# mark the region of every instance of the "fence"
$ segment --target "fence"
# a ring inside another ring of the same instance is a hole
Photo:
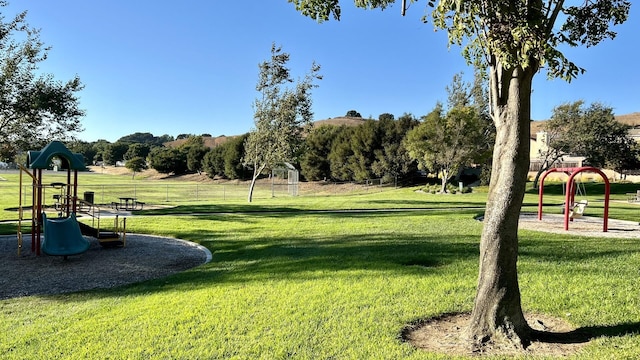
[[[215,202],[245,200],[248,194],[249,182],[217,184],[200,184],[158,183],[151,182],[141,184],[137,183],[125,184],[92,184],[86,185],[78,184],[78,197],[82,198],[86,193],[90,193],[94,203],[99,204],[109,204],[125,197],[132,197],[149,204],[161,204],[199,201],[206,202]],[[277,197],[306,196],[324,196],[358,192],[365,193],[383,191],[393,187],[393,184],[386,184],[378,180],[368,180],[362,183],[302,182],[296,185],[295,193],[291,189],[291,184],[283,183],[272,183],[267,180],[256,183],[253,195],[253,199],[263,199]],[[50,187],[45,187],[43,197],[45,204],[49,205],[54,202],[54,195],[58,196],[61,191]],[[23,184],[23,204],[29,204],[31,200],[31,184]],[[17,187],[11,190],[2,186],[2,191],[15,191],[17,200]]]

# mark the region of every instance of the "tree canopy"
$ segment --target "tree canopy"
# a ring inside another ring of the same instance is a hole
[[[582,100],[571,103],[565,103],[554,108],[552,116],[545,126],[547,133],[550,152],[557,151],[561,152],[560,156],[568,154],[585,157],[585,161],[588,165],[596,167],[608,167],[615,170],[621,170],[627,165],[634,166],[636,162],[637,151],[635,142],[629,135],[630,126],[616,121],[612,108],[599,103],[593,103],[586,107]]]
[[[84,116],[84,111],[80,109],[77,94],[84,87],[77,76],[66,82],[55,80],[52,74],[41,74],[38,70],[38,64],[46,60],[49,49],[40,39],[40,30],[30,27],[26,21],[27,12],[23,11],[7,22],[4,16],[0,15],[0,145],[13,147],[17,150],[27,150],[31,148],[39,148],[53,139],[64,141],[72,140],[76,132],[81,131],[80,119]],[[0,9],[8,5],[7,1],[0,1]]]

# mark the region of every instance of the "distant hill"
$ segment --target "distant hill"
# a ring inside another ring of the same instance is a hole
[[[337,117],[329,119],[314,121],[313,125],[317,127],[319,126],[326,125],[343,126],[341,125],[349,126],[353,126],[353,127],[361,125],[369,119],[365,119],[360,117]]]
[[[635,112],[633,113],[624,115],[620,115],[616,116],[617,120],[622,123],[627,124],[635,128],[640,127],[640,112]]]
[[[340,126],[342,125],[355,127],[361,125],[369,119],[366,119],[354,117],[338,117],[334,118],[316,121],[313,123],[315,127],[326,125]],[[238,136],[225,136],[224,135],[217,137],[203,137],[205,147],[212,148],[224,144],[225,142]],[[184,144],[187,140],[186,138],[164,143],[165,146],[175,148],[180,146]]]
[[[216,137],[203,137],[204,142],[204,146],[209,148],[213,148],[219,145],[223,144],[227,141],[238,136],[227,136],[223,135]],[[165,146],[175,148],[181,146],[188,140],[185,138],[164,143]]]
[[[372,119],[356,117],[344,117],[338,117],[316,121],[312,124],[316,127],[327,125],[340,126],[349,126],[356,127]],[[621,115],[617,115],[616,119],[622,123],[628,124],[635,128],[640,128],[640,112],[636,112],[631,114]],[[205,146],[209,148],[213,148],[224,143],[229,140],[238,136],[225,136],[223,135],[218,137],[203,137]],[[531,136],[535,138],[537,132],[542,130],[547,119],[540,121],[531,121]],[[164,144],[166,147],[178,147],[185,143],[187,139],[180,139],[165,143]]]

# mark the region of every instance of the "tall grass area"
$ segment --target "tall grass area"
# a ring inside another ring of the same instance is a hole
[[[485,194],[437,195],[416,193],[413,189],[399,189],[376,193],[338,196],[261,199],[250,205],[240,201],[215,204],[184,204],[176,209],[130,217],[126,225],[131,232],[165,235],[193,241],[206,247],[214,254],[211,263],[169,277],[121,287],[53,296],[34,296],[0,301],[0,359],[104,358],[123,359],[447,359],[451,356],[426,353],[398,340],[402,327],[415,320],[446,313],[471,311],[477,281],[479,240],[482,224],[473,218],[483,212]],[[521,230],[519,271],[524,311],[561,317],[579,328],[598,334],[598,338],[571,359],[640,359],[640,294],[637,289],[640,272],[640,240],[573,237]],[[557,211],[563,195],[550,193],[544,198],[550,212]],[[531,192],[525,196],[525,209],[535,209],[538,194]],[[615,211],[631,218],[633,205],[619,203]],[[356,212],[321,211],[344,209],[381,209],[386,211]],[[598,201],[588,208],[598,211]]]

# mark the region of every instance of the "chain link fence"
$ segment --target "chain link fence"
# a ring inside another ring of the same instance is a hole
[[[158,183],[150,182],[148,183],[114,184],[91,184],[87,185],[79,184],[78,189],[78,198],[88,200],[93,203],[109,205],[120,201],[120,198],[134,198],[146,204],[165,204],[191,202],[217,202],[247,200],[249,188],[249,182],[214,184],[200,184]],[[394,187],[392,183],[386,184],[377,179],[358,183],[312,182],[301,182],[296,184],[278,183],[273,183],[267,180],[256,183],[253,194],[253,199],[264,199],[278,197],[307,196],[326,196],[350,193],[364,193],[384,191]],[[56,198],[61,197],[61,189],[45,186],[43,196],[46,206],[54,203]],[[31,204],[32,188],[30,184],[23,184],[23,204]],[[13,190],[0,185],[1,191],[5,192],[15,192],[17,201],[18,190],[16,186]]]

